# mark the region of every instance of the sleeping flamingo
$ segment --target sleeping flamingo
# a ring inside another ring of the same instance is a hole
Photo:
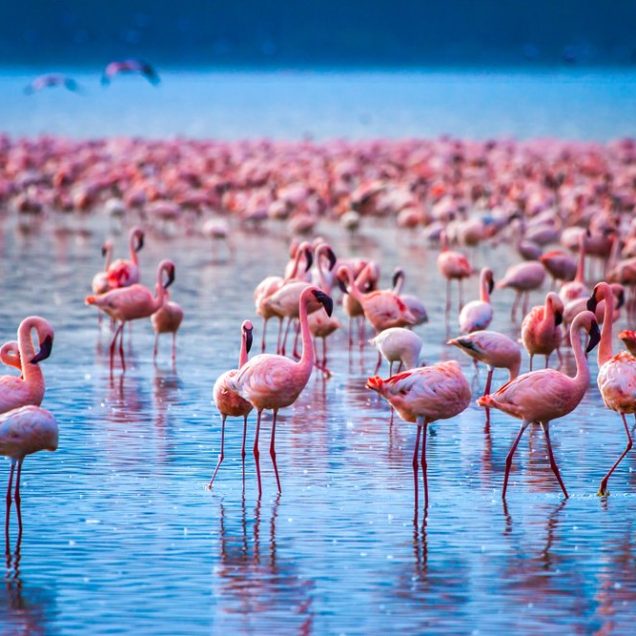
[[[111,373],[114,365],[114,355],[116,343],[119,336],[119,352],[123,371],[126,370],[123,347],[123,328],[126,322],[143,318],[148,318],[162,307],[165,299],[167,289],[175,280],[175,267],[173,261],[164,260],[157,266],[156,293],[154,297],[148,288],[140,284],[114,289],[99,296],[90,295],[85,298],[86,305],[94,305],[113,319],[118,325],[115,331],[110,347],[110,359]],[[165,284],[162,280],[165,273],[167,277]]]
[[[18,344],[22,375],[18,377],[13,375],[0,376],[0,413],[5,413],[23,406],[30,405],[39,406],[43,399],[45,391],[44,377],[38,363],[50,356],[53,344],[54,332],[50,323],[43,318],[36,316],[30,316],[23,320],[18,329]],[[32,337],[33,329],[37,332],[40,350],[36,355]]]
[[[144,242],[144,233],[140,228],[136,227],[130,231],[129,238],[129,246],[130,260],[122,259],[118,259],[112,263],[107,270],[107,276],[109,289],[113,289],[130,286],[139,283],[140,279],[140,273],[138,257],[138,252],[143,248]]]
[[[231,388],[228,383],[229,378],[235,377],[248,360],[248,355],[252,346],[253,336],[253,326],[250,320],[244,320],[241,326],[241,341],[238,368],[227,371],[220,376],[216,381],[213,388],[213,398],[216,406],[222,416],[221,447],[217,465],[207,488],[212,489],[216,475],[224,458],[224,434],[227,417],[243,417],[243,431],[241,455],[244,464],[246,453],[245,449],[247,428],[247,418],[252,409],[252,404],[243,398]]]
[[[598,496],[609,496],[609,491],[607,487],[609,478],[625,456],[632,447],[632,439],[625,415],[636,413],[636,357],[625,350],[613,356],[612,348],[612,337],[614,298],[610,285],[604,281],[596,285],[588,302],[589,309],[593,311],[600,300],[605,300],[605,313],[598,355],[598,370],[597,383],[606,407],[620,414],[625,428],[628,442],[626,448],[602,480],[598,492]]]
[[[415,509],[417,515],[418,499],[418,481],[417,477],[419,444],[422,437],[421,463],[424,489],[424,504],[425,516],[428,505],[428,491],[426,451],[427,425],[441,419],[446,419],[456,416],[467,408],[470,402],[471,394],[469,385],[456,361],[448,361],[425,367],[420,367],[403,372],[384,380],[378,376],[370,377],[367,382],[367,388],[377,392],[393,406],[404,421],[417,424],[417,433],[413,458],[415,497]]]
[[[176,360],[176,338],[177,332],[183,320],[184,313],[181,307],[175,302],[170,300],[170,293],[166,292],[165,298],[163,304],[150,318],[155,334],[155,338],[153,350],[153,360],[157,358],[158,349],[159,335],[163,333],[172,333],[172,360]]]
[[[278,411],[294,403],[306,385],[312,373],[315,357],[308,321],[308,315],[322,306],[329,317],[333,310],[333,302],[331,298],[314,285],[304,289],[299,300],[299,314],[302,342],[302,355],[298,363],[281,355],[265,354],[257,355],[246,363],[235,376],[228,378],[227,383],[229,387],[253,405],[257,410],[257,420],[254,447],[254,454],[258,467],[259,451],[258,446],[261,418],[264,410],[272,410],[273,414],[270,453],[274,468],[279,493],[282,491],[276,461],[275,441],[276,423]],[[260,471],[257,470],[259,498],[262,493]]]
[[[463,305],[463,294],[462,283],[463,279],[469,277],[472,273],[472,267],[466,256],[458,252],[449,250],[447,234],[443,230],[440,235],[441,245],[441,250],[437,258],[437,268],[447,281],[446,290],[446,311],[448,312],[451,306],[450,291],[451,280],[457,280],[459,289],[459,308],[461,309]]]
[[[521,326],[521,335],[523,343],[530,356],[530,371],[532,371],[534,355],[541,354],[545,356],[545,365],[547,369],[551,353],[556,349],[558,354],[562,336],[560,325],[563,321],[563,313],[564,309],[562,299],[554,292],[549,292],[546,297],[544,305],[536,306],[525,316]]]
[[[552,420],[565,416],[575,409],[583,398],[589,384],[590,374],[585,353],[589,353],[598,343],[600,336],[599,328],[593,313],[586,311],[577,316],[571,326],[570,333],[577,370],[574,378],[553,369],[544,369],[525,373],[501,387],[496,393],[482,396],[477,401],[478,405],[490,408],[496,408],[523,421],[506,459],[502,498],[505,499],[510,471],[514,454],[524,432],[531,423],[541,424],[545,437],[551,466],[566,499],[568,495],[553,454],[549,433],[549,425]],[[583,352],[579,334],[583,330],[587,331],[590,337],[586,352]]]
[[[459,321],[460,331],[465,334],[481,330],[486,330],[492,321],[493,313],[490,297],[494,287],[494,280],[492,270],[488,268],[482,268],[480,275],[480,300],[473,300],[466,304],[461,310],[459,316]]]
[[[26,456],[42,450],[55,451],[58,446],[58,426],[56,420],[50,412],[38,406],[28,405],[8,411],[0,415],[0,454],[9,457],[11,462],[6,498],[5,536],[9,537],[10,511],[11,507],[13,478],[17,468],[15,489],[12,496],[15,502],[18,522],[18,543],[20,542],[23,528],[21,510],[20,481],[23,461]]]

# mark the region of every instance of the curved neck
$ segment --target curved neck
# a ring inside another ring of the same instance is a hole
[[[585,391],[589,383],[590,377],[588,363],[582,347],[580,333],[581,328],[577,322],[575,321],[572,325],[570,334],[571,344],[573,350],[577,371],[574,379],[578,384],[583,386]]]
[[[314,352],[311,332],[309,327],[307,306],[308,302],[308,298],[307,293],[312,293],[311,290],[306,290],[301,296],[299,310],[299,317],[302,345],[303,349],[301,358],[297,364],[306,372],[308,377],[313,370],[314,360]]]
[[[603,287],[605,304],[603,324],[598,352],[598,361],[599,367],[610,359],[613,355],[612,348],[612,336],[614,305],[614,298],[612,292],[608,285]]]
[[[575,280],[576,282],[580,283],[584,283],[585,259],[585,236],[584,234],[579,243],[579,250]]]
[[[34,321],[27,319],[21,323],[18,332],[18,345],[20,354],[22,375],[24,380],[29,383],[43,383],[44,381],[42,372],[38,364],[33,364],[30,362],[34,357],[36,353],[32,338],[32,330],[37,326]]]
[[[480,278],[480,300],[483,302],[490,303],[490,296],[488,288],[488,283],[485,272],[482,272]]]
[[[287,279],[288,280],[293,279],[297,277],[303,250],[297,248],[294,258],[294,265],[292,270],[290,274]]]
[[[247,344],[246,340],[247,340],[245,332],[242,329],[241,344],[239,356],[239,362],[238,364],[240,369],[248,360]]]

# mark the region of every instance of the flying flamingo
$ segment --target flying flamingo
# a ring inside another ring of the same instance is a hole
[[[459,321],[460,331],[465,334],[473,332],[487,329],[492,320],[493,312],[490,297],[494,287],[494,280],[492,271],[488,268],[482,268],[480,275],[480,300],[471,301],[462,307],[459,316]]]
[[[224,438],[225,426],[227,417],[243,417],[243,432],[241,456],[244,463],[246,453],[245,449],[247,428],[247,418],[252,409],[252,404],[243,398],[228,385],[229,378],[235,377],[248,360],[248,355],[252,345],[253,337],[253,326],[250,320],[244,320],[241,326],[241,342],[238,369],[234,369],[224,372],[216,381],[213,388],[214,402],[222,417],[221,448],[216,468],[208,485],[208,489],[212,488],[216,476],[224,457]]]
[[[593,311],[600,300],[605,300],[605,313],[598,355],[598,370],[597,383],[606,407],[620,414],[625,428],[628,442],[624,451],[602,480],[598,492],[598,496],[608,496],[609,492],[607,487],[609,478],[625,456],[632,447],[632,437],[624,414],[636,413],[636,357],[627,351],[623,351],[613,356],[612,349],[612,337],[614,298],[611,288],[605,281],[596,285],[588,302],[589,309]]]
[[[20,481],[23,461],[26,456],[42,450],[56,451],[58,444],[58,426],[56,420],[50,412],[38,406],[29,405],[6,412],[0,415],[0,454],[11,458],[11,463],[6,498],[5,535],[8,543],[13,480],[17,468],[15,489],[12,496],[15,502],[18,522],[18,543],[20,542],[23,528],[21,510]]]
[[[370,377],[367,382],[367,388],[376,391],[392,405],[404,421],[417,424],[417,434],[413,459],[414,484],[415,490],[415,511],[418,506],[418,481],[417,476],[419,443],[422,436],[421,464],[424,488],[424,511],[428,509],[428,492],[426,450],[427,425],[441,419],[446,419],[456,416],[468,407],[471,397],[471,393],[469,385],[456,361],[448,361],[425,367],[420,367],[403,372],[384,380],[378,376]]]
[[[405,370],[409,370],[419,366],[419,359],[423,343],[421,338],[411,330],[400,327],[394,327],[382,331],[368,342],[375,346],[381,355],[390,365],[389,375],[393,376],[393,363],[399,362],[398,373],[404,365]],[[379,369],[379,364],[375,370],[376,375]]]
[[[114,61],[109,63],[105,68],[102,75],[101,80],[102,85],[108,85],[115,76],[122,73],[138,73],[145,77],[151,84],[156,85],[160,83],[160,79],[154,68],[148,63],[144,61],[136,59],[130,59],[122,61]]]
[[[183,320],[184,313],[181,307],[175,302],[170,300],[170,295],[167,291],[165,297],[163,304],[150,318],[155,334],[155,338],[153,350],[153,360],[157,358],[159,337],[160,333],[172,333],[172,360],[174,361],[176,357],[176,338],[177,332]]]
[[[234,377],[228,378],[227,382],[229,387],[253,405],[257,410],[257,421],[254,448],[254,455],[258,465],[259,453],[258,444],[262,411],[271,409],[273,413],[272,430],[270,445],[270,454],[274,467],[278,489],[281,493],[281,486],[276,461],[275,442],[276,422],[278,411],[294,403],[308,382],[314,366],[315,355],[308,320],[309,313],[323,307],[329,317],[333,310],[333,302],[331,298],[314,285],[304,289],[299,300],[299,313],[302,341],[302,355],[298,363],[281,355],[265,354],[257,355],[246,363]],[[259,497],[262,493],[260,471],[257,472]]]
[[[128,287],[117,288],[98,296],[91,295],[86,297],[85,302],[89,305],[94,305],[113,319],[118,325],[115,331],[110,347],[110,359],[111,373],[114,365],[114,355],[117,338],[119,337],[119,350],[122,368],[125,372],[125,366],[122,334],[125,323],[134,320],[149,317],[161,308],[166,296],[166,291],[173,282],[175,277],[175,267],[173,261],[164,260],[158,265],[156,284],[156,296],[154,297],[149,289],[141,284],[135,284]],[[166,282],[161,281],[165,272],[167,278]]]
[[[490,408],[496,408],[523,421],[519,432],[507,456],[502,496],[505,500],[510,470],[515,451],[524,432],[531,423],[540,423],[544,432],[551,466],[566,499],[568,495],[553,454],[549,433],[549,425],[552,420],[565,416],[575,409],[583,398],[589,384],[590,376],[586,356],[598,343],[600,336],[598,325],[592,312],[586,311],[577,316],[571,326],[570,333],[577,370],[574,378],[553,369],[544,369],[525,373],[501,387],[496,393],[480,397],[477,401],[478,405]],[[579,335],[580,330],[586,330],[591,338],[584,354]]]
[[[53,343],[54,331],[49,322],[39,316],[30,316],[23,320],[18,329],[18,345],[22,376],[18,377],[13,375],[0,376],[0,414],[28,405],[39,406],[43,399],[45,391],[44,377],[38,363],[50,356]],[[33,329],[37,332],[40,350],[36,355],[32,334]]]
[[[140,273],[138,257],[138,252],[143,248],[144,242],[144,233],[140,228],[136,227],[130,231],[129,238],[129,244],[130,260],[122,259],[118,259],[111,264],[107,271],[108,284],[110,289],[126,287],[139,283],[140,279]]]
[[[515,290],[516,294],[511,310],[511,320],[516,321],[516,313],[522,296],[524,297],[523,310],[524,315],[527,313],[529,292],[539,288],[543,283],[545,276],[545,269],[540,263],[531,261],[517,264],[508,268],[504,277],[496,285],[497,288],[511,288]]]
[[[47,88],[62,86],[71,92],[80,93],[82,92],[80,87],[76,80],[63,74],[45,74],[34,78],[24,89],[24,94],[33,94]]]
[[[440,235],[441,245],[441,250],[437,258],[437,268],[447,281],[446,290],[446,311],[448,312],[451,306],[450,291],[451,280],[457,280],[459,289],[459,304],[460,310],[463,305],[463,298],[462,281],[471,275],[473,270],[471,265],[467,258],[459,252],[449,250],[447,234],[443,230]]]
[[[551,353],[556,349],[558,354],[562,336],[560,325],[563,321],[563,313],[564,309],[562,299],[554,292],[549,292],[546,297],[544,305],[536,306],[525,316],[521,326],[521,335],[523,343],[530,356],[530,371],[532,371],[534,355],[539,354],[545,355],[545,365],[547,369]]]

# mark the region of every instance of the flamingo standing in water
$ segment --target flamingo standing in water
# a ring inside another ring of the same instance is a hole
[[[153,360],[157,358],[158,349],[159,335],[163,333],[172,333],[172,360],[176,360],[176,338],[177,332],[183,320],[184,314],[182,308],[175,302],[170,300],[170,295],[167,291],[165,297],[163,304],[150,318],[155,334],[155,338],[153,350]]]
[[[469,277],[472,273],[472,267],[466,256],[458,252],[449,250],[448,241],[446,232],[442,231],[440,235],[441,245],[441,250],[437,258],[437,268],[447,281],[446,290],[446,311],[448,312],[451,306],[450,287],[452,280],[457,280],[459,289],[459,308],[461,309],[463,305],[463,292],[462,283],[463,279]]]
[[[385,380],[378,376],[370,377],[367,382],[366,387],[378,393],[392,405],[404,421],[417,424],[417,433],[413,461],[415,496],[415,509],[417,514],[418,500],[418,481],[417,477],[419,444],[422,437],[421,463],[424,489],[424,510],[428,509],[428,492],[426,450],[427,425],[441,419],[446,419],[456,416],[468,407],[471,397],[471,393],[469,385],[456,361],[447,361],[427,367],[421,367],[400,373]]]
[[[144,242],[144,233],[140,228],[136,227],[130,231],[129,238],[129,246],[130,260],[122,259],[115,260],[107,269],[107,276],[109,289],[113,289],[123,287],[127,287],[139,283],[140,279],[140,271],[138,257],[138,252],[143,248]]]
[[[270,445],[270,454],[273,464],[277,483],[278,491],[282,492],[276,461],[275,441],[276,423],[278,411],[294,403],[308,382],[314,366],[315,356],[308,320],[309,313],[317,310],[322,306],[330,317],[333,310],[333,302],[331,298],[314,285],[304,289],[299,300],[299,314],[302,343],[302,355],[298,363],[281,355],[265,354],[257,355],[246,363],[235,376],[228,378],[227,383],[229,387],[253,405],[257,410],[257,421],[254,448],[254,454],[258,469],[259,451],[258,446],[261,418],[264,410],[273,410],[272,431]],[[259,498],[262,493],[260,471],[257,470]]]
[[[381,355],[390,365],[389,375],[393,376],[393,366],[395,362],[399,362],[398,373],[403,365],[408,370],[419,366],[419,359],[423,343],[421,338],[411,330],[400,327],[394,327],[383,331],[373,338],[369,340],[369,343],[375,346]],[[379,364],[375,371],[376,375],[379,368]]]
[[[93,278],[91,286],[92,288],[93,294],[101,294],[110,290],[110,287],[108,277],[108,271],[110,267],[112,258],[113,244],[111,240],[106,240],[102,247],[102,255],[105,259],[104,270],[96,273]]]
[[[55,451],[58,446],[58,426],[54,416],[48,411],[35,405],[26,405],[0,415],[0,454],[11,458],[11,463],[6,498],[5,536],[8,544],[11,501],[15,500],[18,523],[18,543],[20,542],[23,528],[21,510],[20,481],[23,461],[26,456],[42,450]],[[17,468],[15,489],[12,496],[13,479]]]
[[[516,294],[511,310],[511,319],[515,322],[517,310],[523,296],[524,298],[522,311],[524,315],[528,312],[529,292],[539,288],[543,283],[545,276],[545,269],[540,263],[531,261],[517,264],[508,268],[504,277],[496,285],[497,288],[511,288],[515,290]]]
[[[473,332],[487,329],[492,320],[493,312],[490,297],[494,287],[494,280],[492,270],[488,268],[482,268],[480,275],[480,300],[471,301],[462,308],[459,315],[459,321],[460,331],[465,334]]]
[[[566,499],[568,495],[553,454],[549,433],[549,425],[552,420],[565,416],[575,409],[583,398],[589,384],[590,376],[586,355],[599,343],[600,335],[598,325],[592,312],[587,311],[578,315],[571,325],[570,334],[577,370],[574,378],[553,369],[544,369],[525,373],[501,387],[496,393],[480,397],[477,401],[478,405],[490,408],[496,408],[523,421],[519,432],[506,458],[504,482],[501,499],[505,499],[510,471],[514,454],[524,432],[531,423],[540,423],[544,432],[551,466]],[[579,334],[583,329],[589,333],[590,339],[584,354]]]
[[[148,288],[140,284],[114,289],[99,296],[90,295],[86,297],[85,302],[89,305],[94,305],[101,311],[109,315],[118,325],[115,331],[110,347],[110,359],[111,373],[114,365],[114,354],[117,341],[119,336],[119,350],[122,368],[125,372],[125,365],[122,334],[125,323],[133,320],[150,317],[163,306],[168,287],[174,282],[175,274],[175,267],[173,262],[168,260],[162,260],[157,269],[156,293],[154,297]],[[166,283],[162,282],[164,273],[167,277]]]
[[[544,305],[533,307],[523,321],[521,327],[521,334],[523,343],[530,356],[530,371],[532,371],[534,354],[545,354],[545,365],[547,369],[551,353],[556,349],[558,354],[562,336],[560,325],[563,321],[563,313],[564,309],[562,299],[554,292],[549,292],[546,297]]]
[[[612,337],[614,298],[610,285],[605,282],[601,282],[596,285],[588,302],[589,309],[593,311],[600,300],[605,300],[605,313],[598,355],[598,370],[597,383],[606,407],[620,414],[624,425],[628,442],[624,451],[602,480],[598,492],[599,497],[610,495],[607,487],[609,478],[633,445],[632,439],[625,415],[636,413],[636,357],[625,350],[613,356],[612,345]]]
[[[250,320],[244,320],[241,326],[241,342],[238,369],[234,369],[224,372],[216,381],[213,388],[213,400],[222,417],[221,447],[217,465],[208,486],[211,489],[221,464],[224,458],[224,434],[227,417],[243,417],[243,433],[241,455],[244,463],[246,453],[245,449],[247,428],[247,418],[253,407],[251,403],[243,398],[229,386],[228,380],[236,375],[248,360],[248,356],[253,342],[253,326]]]
[[[44,377],[38,363],[49,357],[52,349],[54,334],[53,329],[49,322],[39,316],[30,316],[23,320],[18,329],[18,345],[20,365],[22,376],[7,375],[0,377],[0,413],[5,413],[27,405],[39,406],[43,399],[45,391]],[[32,330],[37,331],[40,349],[37,355],[32,339]]]

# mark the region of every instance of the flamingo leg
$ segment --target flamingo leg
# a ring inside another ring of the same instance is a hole
[[[172,337],[172,361],[174,362],[176,359],[176,332],[173,332]]]
[[[285,329],[280,352],[281,355],[285,355],[286,349],[286,344],[289,330],[292,322],[292,317],[288,318],[287,324]]]
[[[157,332],[155,335],[153,350],[153,361],[157,359],[156,358],[158,353],[158,343],[159,335]]]
[[[516,317],[518,306],[520,300],[521,294],[518,290],[515,293],[515,298],[512,305],[511,312],[511,319],[514,323],[516,321]]]
[[[262,486],[260,470],[260,464],[259,460],[260,454],[258,446],[260,429],[262,410],[258,410],[257,415],[257,420],[253,452],[256,468],[258,488],[258,496],[260,500],[262,493]]]
[[[124,332],[123,325],[126,323],[122,323],[122,328],[120,332],[119,343],[119,351],[122,371],[125,372],[126,368],[124,354],[124,347],[123,342]],[[131,333],[129,329],[129,335]]]
[[[487,375],[487,379],[483,395],[489,395],[491,390],[492,380],[494,369],[493,367],[489,367],[488,373]]]
[[[213,485],[215,479],[221,464],[224,458],[224,437],[225,427],[227,416],[224,414],[222,417],[221,447],[220,453],[218,459],[217,465],[215,469],[211,479],[208,485],[208,489],[212,489]]]
[[[631,450],[633,444],[632,439],[624,413],[620,413],[623,422],[628,441],[626,448],[621,455],[608,472],[603,478],[599,487],[598,496],[607,496],[610,494],[607,488],[609,478],[628,452]]]
[[[545,357],[545,368],[547,369],[549,365],[549,362],[550,354],[546,354]]]
[[[298,321],[295,326],[295,335],[293,349],[293,356],[300,359],[300,355],[298,351],[298,344],[300,329],[300,324]]]
[[[533,369],[533,362],[534,354],[530,354],[529,369],[529,371],[532,371]]]
[[[551,468],[557,479],[565,497],[568,498],[569,496],[566,489],[560,474],[560,472],[555,459],[553,453],[552,447],[549,435],[549,422],[541,424],[545,435],[547,448],[549,453],[549,459]]]
[[[349,342],[349,350],[351,350],[353,346],[353,334],[352,332],[353,326],[352,324],[353,320],[352,316],[349,316],[348,321]]]
[[[14,474],[15,470],[16,460],[12,460],[10,470],[6,496],[5,536],[6,550],[9,554],[9,536],[10,514],[12,499],[12,490]]]
[[[527,291],[524,293],[523,310],[523,316],[527,315],[529,306],[529,299],[530,293],[531,292]]]
[[[423,479],[424,491],[424,517],[426,518],[427,514],[428,504],[428,492],[427,471],[426,450],[427,428],[427,424],[428,423],[424,422],[423,427],[422,438],[421,461],[421,466]]]
[[[263,330],[261,344],[261,351],[265,353],[266,347],[266,332],[268,320],[269,319],[263,318]]]
[[[446,285],[446,299],[445,312],[448,314],[450,310],[451,306],[450,293],[451,295],[450,284],[451,286],[450,280],[451,279],[447,278]]]
[[[322,340],[323,345],[322,346],[323,358],[322,363],[323,369],[326,373],[327,371],[327,340],[325,336]]]
[[[279,319],[279,324],[277,340],[277,347],[276,352],[280,354],[281,348],[281,340],[282,334],[283,318],[279,316],[278,321]]]
[[[116,329],[110,345],[110,366],[112,371],[114,364],[114,358],[117,339],[120,332],[123,327],[123,323],[121,323]]]
[[[276,481],[277,483],[278,493],[282,493],[278,469],[276,460],[275,441],[277,414],[278,410],[274,408],[273,413],[272,430],[270,444],[270,457],[271,457],[275,473]]]
[[[421,434],[421,426],[417,425],[417,431],[416,440],[413,457],[412,464],[413,468],[414,488],[414,520],[417,521],[418,511],[418,463],[419,449]]]
[[[523,421],[521,426],[516,438],[506,458],[505,465],[505,472],[503,488],[502,493],[502,499],[506,500],[505,499],[507,488],[508,480],[514,454],[523,434],[530,423],[527,421]]]
[[[393,375],[393,369],[394,361],[390,361],[390,364],[389,377],[392,377]]]
[[[16,483],[14,500],[16,505],[16,510],[18,522],[18,535],[17,542],[18,546],[21,543],[23,528],[21,508],[20,482],[23,459],[19,459],[17,463]]]
[[[459,277],[458,281],[459,297],[459,310],[461,311],[462,308],[464,304],[463,299],[463,279]]]
[[[244,421],[242,441],[242,447],[241,451],[242,461],[244,465],[246,454],[246,443],[247,427],[247,423],[248,417],[246,414],[244,417]]]

